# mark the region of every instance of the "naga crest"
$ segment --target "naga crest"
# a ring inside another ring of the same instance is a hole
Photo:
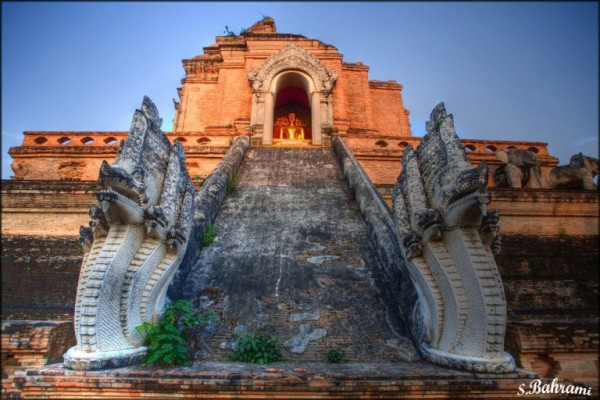
[[[97,369],[130,365],[140,362],[147,350],[142,345],[144,337],[134,329],[143,322],[156,320],[165,305],[167,288],[186,250],[191,229],[194,186],[187,173],[183,149],[179,143],[171,144],[160,128],[162,122],[155,105],[145,96],[141,109],[135,111],[128,138],[121,143],[116,159],[111,166],[105,160],[100,168],[99,181],[101,190],[97,194],[97,204],[90,207],[90,227],[80,227],[80,242],[85,251],[77,291],[74,322],[77,344],[64,355],[64,366],[75,369]]]
[[[447,115],[444,104],[440,103],[431,113],[430,121],[426,124],[427,134],[416,150],[407,145],[402,160],[402,171],[393,190],[393,206],[400,246],[419,297],[413,312],[413,334],[424,358],[437,364],[477,372],[505,373],[515,369],[513,357],[504,352],[504,338],[506,322],[506,303],[500,275],[492,254],[500,249],[497,223],[498,212],[486,212],[486,205],[489,201],[487,190],[488,170],[485,162],[473,169],[455,131],[452,115]]]

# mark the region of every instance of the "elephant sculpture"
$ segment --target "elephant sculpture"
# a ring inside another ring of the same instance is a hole
[[[521,187],[534,188],[542,188],[542,178],[540,169],[540,165],[536,156],[532,151],[519,149],[510,149],[506,151],[501,150],[496,153],[496,157],[504,163],[494,173],[493,179],[496,187],[523,188]]]
[[[599,175],[599,166],[598,159],[583,155],[581,152],[572,156],[568,165],[558,166],[550,170],[546,175],[545,179],[547,188],[552,189],[556,188],[561,189],[574,189],[595,190],[597,186],[594,182],[594,177]]]

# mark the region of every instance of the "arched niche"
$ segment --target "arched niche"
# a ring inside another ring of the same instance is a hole
[[[299,139],[303,140],[312,139],[312,108],[310,102],[310,93],[313,92],[310,77],[303,73],[298,71],[285,71],[275,76],[272,82],[272,91],[274,94],[273,117],[273,129],[272,136],[274,140],[278,139],[285,140]],[[296,127],[291,135],[288,128],[293,118]]]
[[[255,132],[261,132],[263,144],[268,145],[273,143],[275,124],[275,109],[277,105],[277,95],[293,87],[298,88],[306,94],[308,104],[310,108],[310,121],[309,128],[312,144],[321,146],[322,140],[322,129],[333,127],[333,108],[331,92],[337,78],[335,70],[327,71],[321,61],[309,52],[294,44],[290,44],[267,59],[258,70],[251,70],[248,74],[248,78],[252,86],[253,97],[252,102],[251,125]],[[296,105],[303,104],[299,100]]]

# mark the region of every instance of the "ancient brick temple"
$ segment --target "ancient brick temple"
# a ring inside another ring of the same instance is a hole
[[[175,103],[176,113],[170,138],[181,142],[186,151],[187,165],[192,178],[208,176],[222,155],[222,151],[236,135],[252,135],[253,141],[265,145],[329,145],[332,135],[342,135],[375,185],[393,185],[400,171],[399,160],[407,143],[416,146],[421,138],[411,136],[409,110],[405,108],[402,96],[402,85],[394,81],[369,80],[369,67],[360,62],[347,62],[334,46],[301,35],[277,33],[274,19],[267,18],[251,26],[240,36],[217,36],[215,43],[204,48],[204,53],[182,62],[186,74],[178,91],[180,100]],[[127,132],[25,132],[22,146],[10,150],[16,179],[81,180],[95,180],[102,160],[111,158]],[[550,156],[545,143],[515,141],[464,140],[464,146],[475,164],[483,160],[498,165],[494,152],[513,148],[530,150],[537,154],[543,170],[556,165],[557,159]]]
[[[247,136],[254,156],[273,157],[272,164],[292,169],[281,156],[303,154],[304,149],[329,149],[336,137],[341,138],[389,207],[392,202],[392,189],[401,171],[401,159],[408,144],[415,149],[422,139],[411,135],[410,111],[404,105],[401,83],[369,79],[369,67],[360,62],[348,62],[334,46],[301,35],[278,33],[273,18],[264,18],[239,35],[217,36],[215,43],[203,48],[203,54],[182,61],[186,75],[179,89],[172,132],[165,132],[169,140],[180,142],[185,152],[187,170],[197,189],[214,170],[237,138]],[[554,377],[598,390],[598,300],[598,194],[593,191],[530,188],[495,188],[492,176],[503,164],[496,153],[513,149],[526,150],[535,155],[542,175],[557,166],[558,160],[549,154],[546,143],[536,142],[463,139],[461,143],[474,168],[485,161],[489,167],[490,209],[499,209],[503,251],[496,259],[504,285],[508,311],[505,349],[514,356],[518,366],[548,380]],[[13,383],[14,371],[56,362],[74,340],[71,325],[81,256],[76,240],[80,225],[88,224],[88,206],[93,203],[100,166],[104,159],[111,164],[128,132],[69,132],[27,131],[20,147],[10,148],[14,178],[2,184],[3,297],[2,326],[3,393],[19,393]],[[290,360],[316,361],[324,348],[315,345],[303,357]],[[467,379],[475,389],[487,393],[474,378],[446,373],[444,379]],[[422,376],[416,372],[408,378],[412,389],[430,372],[423,366]],[[120,388],[111,394],[151,393],[142,385],[135,389]],[[77,386],[72,376],[60,384],[69,388]],[[254,161],[255,171],[267,170],[269,165]],[[335,325],[340,321],[323,317],[323,324]],[[376,353],[365,351],[363,356],[373,362]],[[384,359],[392,350],[382,344]],[[325,173],[311,165],[314,176]],[[504,394],[513,390],[500,382]],[[249,172],[243,179],[256,182]],[[29,388],[31,397],[41,393]],[[331,169],[327,179],[336,179]],[[346,187],[339,182],[330,187]]]

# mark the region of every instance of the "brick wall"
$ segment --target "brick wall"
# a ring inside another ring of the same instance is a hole
[[[2,321],[1,355],[2,369],[2,398],[20,398],[20,391],[13,383],[15,372],[29,369],[39,368],[45,365],[62,361],[62,354],[70,347],[75,344],[74,328],[72,322],[68,321]]]
[[[598,326],[599,308],[598,293],[599,271],[598,236],[576,237],[537,237],[517,235],[502,235],[502,252],[496,258],[503,280],[508,307],[508,323],[506,337],[506,348],[515,358],[520,367],[535,371],[542,378],[558,378],[562,381],[574,382],[593,387],[596,394],[598,389],[598,363],[597,358],[599,339]]]
[[[599,231],[598,219],[600,215],[598,192],[593,191],[575,190],[489,188],[490,202],[486,208],[490,210],[497,209],[500,214],[499,226],[502,235],[558,236],[562,237],[598,235]],[[392,185],[377,185],[378,189],[389,207],[392,207]]]
[[[2,235],[2,320],[72,320],[79,271],[83,254],[76,237],[60,237],[14,236]]]
[[[561,236],[598,235],[598,218],[600,214],[598,192],[581,190],[491,189],[490,194],[491,201],[488,207],[490,209],[498,209],[500,213],[500,233],[508,235]]]
[[[2,235],[16,235],[69,236],[77,239],[80,225],[87,226],[89,222],[88,210],[89,206],[96,203],[95,192],[98,188],[96,182],[40,181],[2,181]]]
[[[372,123],[374,128],[382,134],[401,136],[411,136],[411,130],[410,123],[408,119],[408,111],[404,108],[401,95],[402,86],[393,81],[388,82],[372,81],[369,84],[371,97],[370,101],[372,105],[373,115]]]
[[[2,235],[2,267],[1,271],[2,285],[2,398],[18,398],[19,390],[12,385],[15,372],[28,368],[37,368],[49,363],[62,362],[62,353],[75,344],[74,330],[72,322],[76,289],[81,261],[81,250],[75,237],[54,237],[12,236]]]
[[[9,148],[9,153],[13,159],[12,167],[15,180],[36,180],[97,181],[99,168],[104,160],[110,163],[114,161],[120,141],[126,139],[128,132],[60,132],[33,131],[25,133],[22,146]],[[182,144],[186,154],[186,163],[190,177],[209,175],[225,153],[238,134],[235,126],[241,122],[234,121],[224,126],[207,128],[206,132],[190,131],[166,132],[167,137],[172,141],[178,140]],[[240,127],[241,131],[246,131]]]

